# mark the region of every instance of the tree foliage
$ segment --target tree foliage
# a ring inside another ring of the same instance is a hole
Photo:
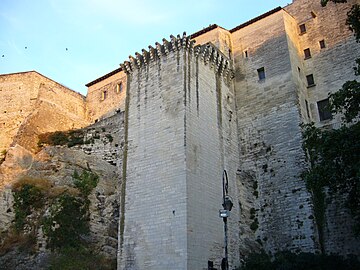
[[[316,220],[319,227],[320,241],[322,236],[322,226],[324,221],[325,201],[324,189],[328,188],[329,192],[337,192],[346,196],[346,205],[350,210],[356,222],[356,231],[360,233],[360,124],[359,120],[360,108],[360,83],[355,80],[345,82],[340,90],[334,93],[329,95],[329,108],[333,114],[338,114],[342,115],[342,125],[340,129],[329,130],[317,128],[313,123],[302,126],[303,130],[303,146],[308,155],[310,166],[308,170],[304,172],[302,176],[305,180],[308,188],[313,194]],[[360,42],[360,9],[358,5],[354,5],[348,13],[348,17],[346,23],[354,34],[357,42]],[[354,68],[356,76],[360,74],[360,59],[356,60],[357,67]],[[345,0],[329,0],[336,3],[342,3],[346,2]],[[321,1],[323,7],[330,1]]]

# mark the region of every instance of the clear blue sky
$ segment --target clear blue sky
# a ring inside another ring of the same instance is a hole
[[[157,0],[150,1],[138,0],[1,0],[0,7],[0,74],[35,70],[52,79],[72,89],[85,95],[86,91],[85,84],[117,68],[124,60],[128,60],[128,56],[165,38],[169,38],[170,34],[176,35],[181,34],[185,31],[189,34],[196,32],[212,24],[217,24],[227,29],[231,29],[244,22],[279,6],[283,7],[293,1],[289,0]]]

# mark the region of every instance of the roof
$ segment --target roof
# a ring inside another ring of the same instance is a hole
[[[108,73],[103,76],[98,78],[93,81],[92,81],[85,85],[87,87],[89,87],[99,82],[116,74],[122,71],[122,67],[118,68],[109,73]]]
[[[214,24],[210,25],[207,27],[199,31],[194,33],[195,34],[190,35],[191,40],[192,39],[195,38],[199,36],[216,28],[219,27],[217,24]]]
[[[248,21],[242,24],[241,24],[234,28],[228,31],[231,33],[235,32],[236,31],[252,24],[258,21],[275,13],[283,9],[280,6],[263,14]]]

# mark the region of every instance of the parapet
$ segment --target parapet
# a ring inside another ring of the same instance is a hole
[[[227,57],[217,48],[211,43],[195,46],[195,40],[191,40],[191,36],[187,36],[185,31],[182,36],[178,35],[176,37],[172,35],[170,37],[170,42],[163,37],[162,44],[156,42],[154,47],[150,45],[148,51],[142,48],[142,53],[135,52],[135,57],[130,55],[129,60],[121,64],[121,68],[128,74],[132,74],[135,69],[140,69],[146,66],[151,62],[159,60],[163,57],[165,57],[174,52],[181,51],[186,51],[205,63],[205,65],[209,64],[211,68],[214,68],[217,73],[225,78],[229,77],[231,80],[234,76],[231,60]]]

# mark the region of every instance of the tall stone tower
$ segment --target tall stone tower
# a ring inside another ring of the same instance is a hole
[[[208,261],[212,261],[219,270],[224,248],[223,222],[218,213],[222,203],[222,170],[227,169],[229,176],[229,194],[237,198],[235,179],[238,152],[237,147],[237,131],[235,115],[235,103],[230,60],[210,43],[194,47],[194,42],[184,34],[182,37],[171,37],[171,41],[163,40],[163,45],[157,43],[155,48],[149,46],[149,52],[143,50],[142,54],[136,53],[136,58],[130,57],[130,62],[126,62],[121,66],[128,74],[126,110],[126,149],[124,159],[122,203],[123,207],[121,211],[119,269],[207,269]],[[238,247],[238,233],[239,208],[236,203],[229,219],[229,261],[231,266],[239,266]]]

